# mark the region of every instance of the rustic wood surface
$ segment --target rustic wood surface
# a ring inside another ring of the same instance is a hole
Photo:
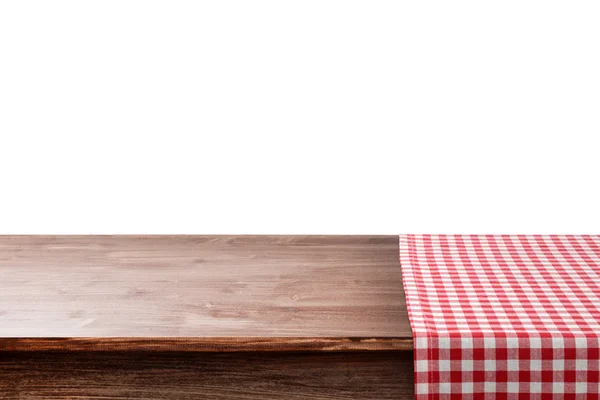
[[[361,353],[163,353],[114,353],[110,352],[96,353],[74,352],[66,353],[4,353],[0,355],[0,399],[20,400],[91,399],[119,400],[132,399],[165,400],[228,399],[246,400],[255,399],[314,399],[318,400],[355,399],[401,400],[414,399],[412,352],[383,352]]]
[[[252,351],[270,352],[293,351],[341,351],[345,352],[356,351],[368,351],[413,350],[413,340],[408,338],[369,338],[319,337],[201,337],[167,338],[163,337],[151,338],[98,338],[0,338],[0,351],[165,351],[188,352],[247,352]]]
[[[0,236],[0,350],[124,350],[233,351],[248,350],[393,350],[412,348],[412,336],[406,310],[399,265],[397,236]]]

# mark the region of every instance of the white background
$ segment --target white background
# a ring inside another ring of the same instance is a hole
[[[600,233],[600,145],[600,4],[595,1],[334,1],[324,0],[114,1],[4,1],[0,3],[0,233]]]

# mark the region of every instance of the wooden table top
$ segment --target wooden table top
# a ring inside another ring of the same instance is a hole
[[[406,310],[399,263],[397,236],[184,236],[0,236],[0,350],[168,350],[187,351],[306,350],[393,350],[412,349],[412,336]]]

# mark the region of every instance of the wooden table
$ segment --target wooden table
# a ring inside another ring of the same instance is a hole
[[[15,399],[101,398],[106,399],[276,399],[404,399],[413,398],[412,337],[406,311],[399,264],[397,236],[0,236],[0,398]]]

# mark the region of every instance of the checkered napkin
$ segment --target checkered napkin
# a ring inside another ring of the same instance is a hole
[[[416,399],[599,399],[600,363],[600,236],[420,235],[400,235],[400,256],[409,316],[415,340],[415,379]]]

